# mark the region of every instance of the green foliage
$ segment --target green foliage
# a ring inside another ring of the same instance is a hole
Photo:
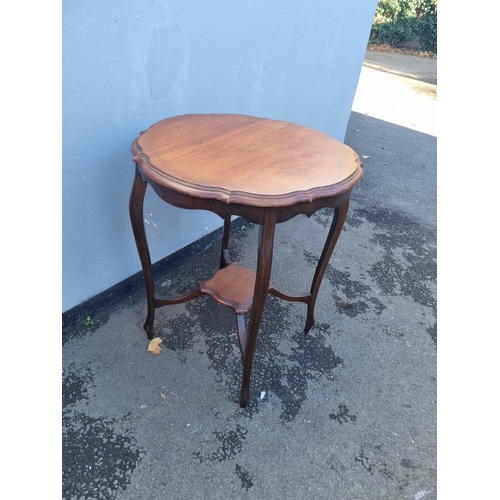
[[[424,15],[437,12],[437,0],[379,0],[375,15],[375,22],[392,22],[410,18],[414,18],[421,19]]]
[[[90,316],[87,316],[87,317],[84,323],[86,325],[84,326],[89,326],[94,325],[94,321],[92,320]]]
[[[370,37],[370,44],[387,44],[394,47],[412,47],[437,53],[437,0],[379,0],[376,11]]]

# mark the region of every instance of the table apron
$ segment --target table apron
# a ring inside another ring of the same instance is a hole
[[[309,217],[319,210],[326,207],[336,208],[342,205],[349,199],[352,188],[334,196],[319,198],[309,202],[301,202],[293,205],[278,207],[271,207],[247,205],[235,203],[226,203],[219,200],[203,198],[198,198],[194,196],[183,194],[162,185],[142,175],[143,181],[149,183],[159,197],[170,205],[184,209],[211,211],[224,219],[231,216],[239,216],[252,223],[259,224],[263,224],[266,213],[272,211],[276,212],[276,223],[281,223],[287,221],[300,214],[304,214]]]

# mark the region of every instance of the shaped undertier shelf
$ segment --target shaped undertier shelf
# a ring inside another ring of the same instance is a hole
[[[256,275],[255,272],[240,266],[236,263],[230,263],[225,267],[217,271],[211,279],[205,282],[199,284],[201,292],[210,296],[217,302],[222,305],[229,307],[237,314],[244,314],[248,312],[252,306]],[[272,283],[269,287],[272,288]]]

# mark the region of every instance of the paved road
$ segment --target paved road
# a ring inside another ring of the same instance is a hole
[[[365,55],[364,66],[370,68],[400,76],[413,79],[434,85],[437,85],[437,58],[428,58],[388,51],[368,50]]]
[[[156,334],[163,339],[163,350],[157,357],[146,351],[148,341],[142,329],[145,313],[145,296],[142,290],[94,318],[94,325],[82,325],[63,337],[63,499],[137,500],[164,499],[349,500],[436,500],[436,174],[435,95],[419,88],[430,83],[415,79],[428,60],[421,60],[422,68],[409,77],[371,67],[372,61],[364,65],[345,141],[364,157],[366,175],[354,193],[347,221],[318,296],[315,326],[307,337],[302,334],[305,318],[304,304],[284,302],[269,296],[256,351],[249,408],[242,410],[238,405],[240,362],[233,313],[203,296],[187,304],[160,309],[157,314]],[[307,290],[333,214],[324,209],[311,217],[298,217],[277,227],[273,279],[282,289]],[[173,272],[156,276],[159,286],[179,290],[207,277],[217,266],[219,249],[215,246]],[[246,224],[232,236],[231,257],[246,266],[254,266],[258,228]],[[402,72],[405,60],[397,57]]]

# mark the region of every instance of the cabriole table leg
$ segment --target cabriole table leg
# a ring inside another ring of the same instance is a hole
[[[331,227],[315,272],[310,291],[311,297],[307,309],[307,318],[304,333],[308,333],[315,322],[314,317],[314,309],[317,296],[321,283],[323,277],[336,244],[342,229],[348,212],[349,204],[349,200],[348,200],[339,207],[335,209],[334,215]]]
[[[153,326],[155,310],[155,300],[154,281],[149,250],[144,225],[143,208],[143,204],[147,183],[143,181],[136,163],[136,172],[129,202],[129,209],[132,227],[143,271],[145,281],[147,297],[147,317],[144,324],[144,328],[149,339],[153,339]]]
[[[249,398],[249,389],[251,369],[260,324],[264,307],[268,293],[272,266],[273,246],[276,221],[276,213],[272,210],[268,210],[264,216],[264,220],[259,229],[259,237],[257,267],[255,286],[249,324],[246,341],[246,347],[243,353],[243,366],[242,381],[240,399],[240,408],[246,408]]]

